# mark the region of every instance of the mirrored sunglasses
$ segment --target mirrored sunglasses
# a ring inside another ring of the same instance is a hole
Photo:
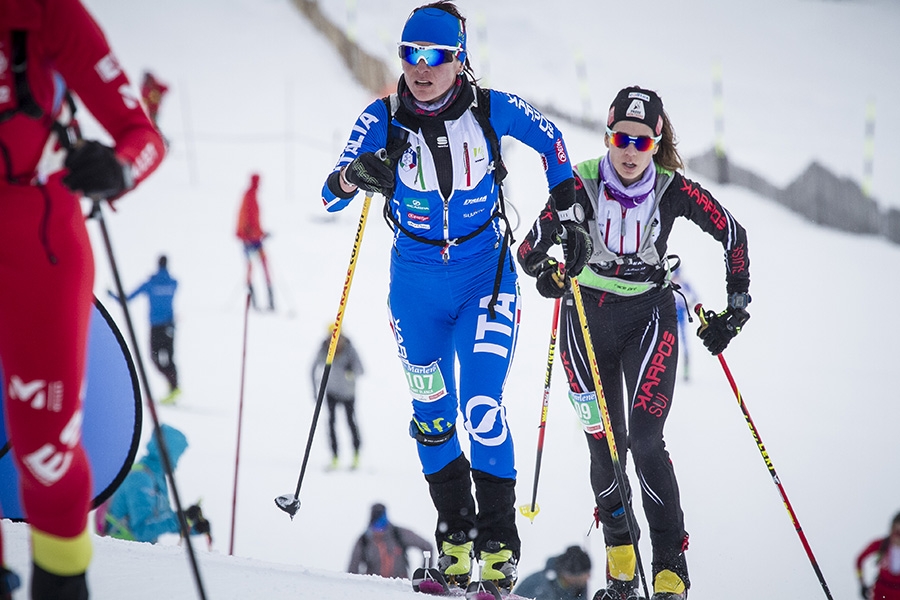
[[[626,148],[630,143],[634,144],[636,151],[643,152],[651,151],[660,141],[663,136],[650,137],[652,136],[631,136],[620,132],[616,132],[607,127],[606,133],[609,138],[611,143],[616,147],[622,149]]]
[[[399,44],[399,56],[408,63],[412,65],[417,65],[420,61],[424,61],[428,67],[434,67],[451,61],[458,56],[461,51],[460,47],[454,47],[438,45],[428,46],[420,46],[415,44],[405,43]]]

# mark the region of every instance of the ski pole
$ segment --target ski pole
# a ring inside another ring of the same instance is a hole
[[[606,435],[608,448],[613,466],[616,480],[618,486],[628,528],[635,554],[637,567],[642,583],[645,598],[650,598],[639,549],[636,519],[627,493],[625,474],[620,461],[614,434],[602,385],[595,353],[593,347],[579,283],[576,278],[570,278],[571,285],[580,322],[584,341],[594,383],[598,405]]]
[[[779,491],[784,505],[787,510],[791,520],[826,596],[830,600],[834,600],[806,537],[801,527],[783,486],[775,470],[774,465],[765,447],[727,364],[724,357],[723,353],[718,353],[717,357],[733,391],[749,428],[774,482]],[[695,312],[699,317],[704,328],[707,324],[709,316],[703,311],[702,304],[698,303],[695,307]]]
[[[364,201],[356,235],[337,313],[329,345],[324,368],[319,385],[316,404],[310,428],[306,447],[297,484],[293,496],[286,494],[276,497],[275,502],[279,508],[289,514],[292,521],[300,506],[299,495],[307,466],[317,423],[324,399],[326,387],[341,330],[341,326],[361,244],[371,201],[373,194],[367,191]]]
[[[546,424],[550,393],[550,387],[557,335],[561,299],[557,298],[554,305],[553,318],[549,345],[541,414],[537,447],[535,472],[532,499],[530,505],[526,504],[520,506],[518,511],[532,522],[541,509],[536,502]]]
[[[232,502],[232,508],[231,529],[229,547],[229,555],[233,555],[235,534],[236,516],[236,506],[237,496],[239,463],[241,439],[245,375],[247,346],[248,317],[251,300],[251,296],[248,290],[246,296],[243,329],[243,336],[240,383],[238,421],[237,442],[235,461],[235,471]]]
[[[145,394],[145,402],[150,412],[164,470],[169,482],[176,507],[181,534],[186,542],[187,552],[200,599],[205,600],[206,596],[193,546],[190,537],[190,531],[179,495],[167,446],[161,430],[160,423],[150,389],[149,383],[127,304],[126,297],[112,248],[109,233],[103,215],[100,198],[92,198],[92,209],[88,216],[98,221],[111,268],[116,290],[126,323],[133,353]]]

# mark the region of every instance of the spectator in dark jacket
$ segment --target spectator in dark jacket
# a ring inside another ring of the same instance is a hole
[[[357,541],[353,549],[348,569],[349,573],[379,575],[383,577],[409,578],[409,562],[405,551],[411,547],[430,552],[434,551],[431,543],[410,530],[393,524],[387,518],[385,505],[377,503],[372,506],[369,526]]]
[[[579,600],[587,598],[587,585],[590,578],[591,560],[588,554],[578,546],[570,546],[563,554],[549,558],[543,571],[532,574],[517,584],[515,591],[517,595],[538,600]]]

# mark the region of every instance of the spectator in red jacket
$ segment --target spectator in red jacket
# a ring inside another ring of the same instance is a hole
[[[149,71],[144,71],[141,89],[141,95],[148,114],[155,127],[159,128],[157,117],[162,100],[169,88],[161,82]]]
[[[107,200],[120,197],[154,171],[164,157],[164,144],[141,106],[101,29],[79,0],[0,0],[0,215],[0,274],[4,291],[0,296],[0,350],[7,432],[21,481],[21,501],[31,529],[31,599],[80,600],[88,598],[86,575],[92,552],[87,520],[92,498],[90,466],[81,441],[82,404],[80,394],[83,388],[94,275],[92,251],[80,204],[81,196]],[[75,104],[62,85],[73,91],[114,141],[114,147],[80,139],[73,118]],[[0,577],[0,598],[9,597],[10,577]],[[54,149],[65,149],[64,168],[59,168],[59,160]]]
[[[254,254],[258,255],[264,274],[268,292],[269,310],[274,310],[274,302],[272,284],[265,251],[263,247],[263,240],[269,235],[262,230],[260,216],[260,211],[257,196],[259,186],[260,176],[254,172],[251,177],[250,185],[244,195],[239,212],[236,233],[237,237],[242,241],[246,258],[246,282],[252,305],[257,308],[256,299],[252,282],[252,258]]]
[[[892,520],[889,537],[873,540],[858,556],[856,562],[857,574],[860,584],[861,596],[867,600],[900,600],[900,512]],[[868,558],[874,555],[877,562],[878,574],[874,583],[870,586],[866,584],[863,573],[863,567]]]

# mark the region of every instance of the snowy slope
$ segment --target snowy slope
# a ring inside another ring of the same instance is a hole
[[[362,202],[331,218],[323,215],[317,194],[353,122],[370,97],[350,81],[339,59],[286,0],[162,0],[152,4],[88,0],[134,80],[149,67],[174,88],[162,107],[161,124],[173,147],[161,170],[107,218],[125,287],[133,288],[152,270],[159,252],[169,254],[171,272],[179,279],[177,358],[185,388],[179,408],[159,408],[162,419],[184,430],[191,444],[176,473],[183,500],[201,499],[213,526],[213,549],[195,543],[210,598],[409,598],[405,584],[342,575],[352,545],[365,526],[370,503],[384,501],[393,520],[427,535],[433,527],[434,513],[406,430],[410,407],[387,323],[385,306],[390,235],[373,204],[343,326],[367,364],[357,404],[364,438],[363,466],[357,473],[323,471],[328,459],[325,428],[319,427],[294,522],[274,506],[273,497],[294,491],[314,406],[308,366],[339,301]],[[719,56],[725,76],[728,146],[736,160],[784,184],[816,157],[842,174],[861,176],[862,122],[867,96],[878,96],[875,195],[885,199],[893,192],[886,168],[897,161],[898,116],[885,108],[900,100],[895,68],[900,50],[887,42],[900,27],[900,11],[893,2],[760,1],[752,11],[730,1],[650,2],[638,20],[618,3],[561,3],[554,13],[535,0],[460,3],[472,19],[474,65],[489,63],[489,84],[576,111],[582,106],[573,65],[578,39],[588,57],[592,110],[601,110],[618,88],[637,82],[661,90],[688,157],[712,144],[711,62]],[[898,506],[896,407],[890,385],[899,248],[878,240],[815,228],[763,198],[726,186],[707,185],[748,229],[753,272],[751,322],[725,355],[836,599],[856,594],[851,566],[854,553],[885,528]],[[721,371],[691,338],[692,381],[679,386],[666,438],[678,473],[691,541],[692,599],[753,599],[762,579],[772,600],[823,597],[817,581]],[[539,496],[542,511],[532,524],[521,520],[523,576],[572,543],[583,543],[601,565],[602,538],[586,534],[592,519],[585,444],[565,397],[563,374],[555,371]],[[277,314],[250,314],[234,556],[229,558],[243,323],[243,256],[232,232],[239,200],[252,171],[262,173],[261,201],[276,289]],[[97,598],[196,598],[183,549],[172,536],[162,548],[99,539],[89,580]],[[523,279],[523,325],[506,399],[517,444],[521,503],[530,499],[551,306]],[[677,226],[669,248],[683,257],[685,273],[706,305],[719,309],[724,302],[722,250],[690,224]],[[340,21],[355,4],[358,36],[387,57],[414,1],[321,3]],[[510,196],[528,225],[546,196],[538,159],[519,145],[509,142]],[[8,562],[22,573],[26,571],[25,527],[4,523]],[[600,152],[600,140],[562,124],[572,155],[578,160]],[[97,243],[97,294],[102,298],[112,282],[101,244]],[[145,305],[134,304],[134,320],[146,355]],[[654,21],[665,35],[634,39],[629,32]],[[164,392],[163,378],[150,371],[154,395]]]

